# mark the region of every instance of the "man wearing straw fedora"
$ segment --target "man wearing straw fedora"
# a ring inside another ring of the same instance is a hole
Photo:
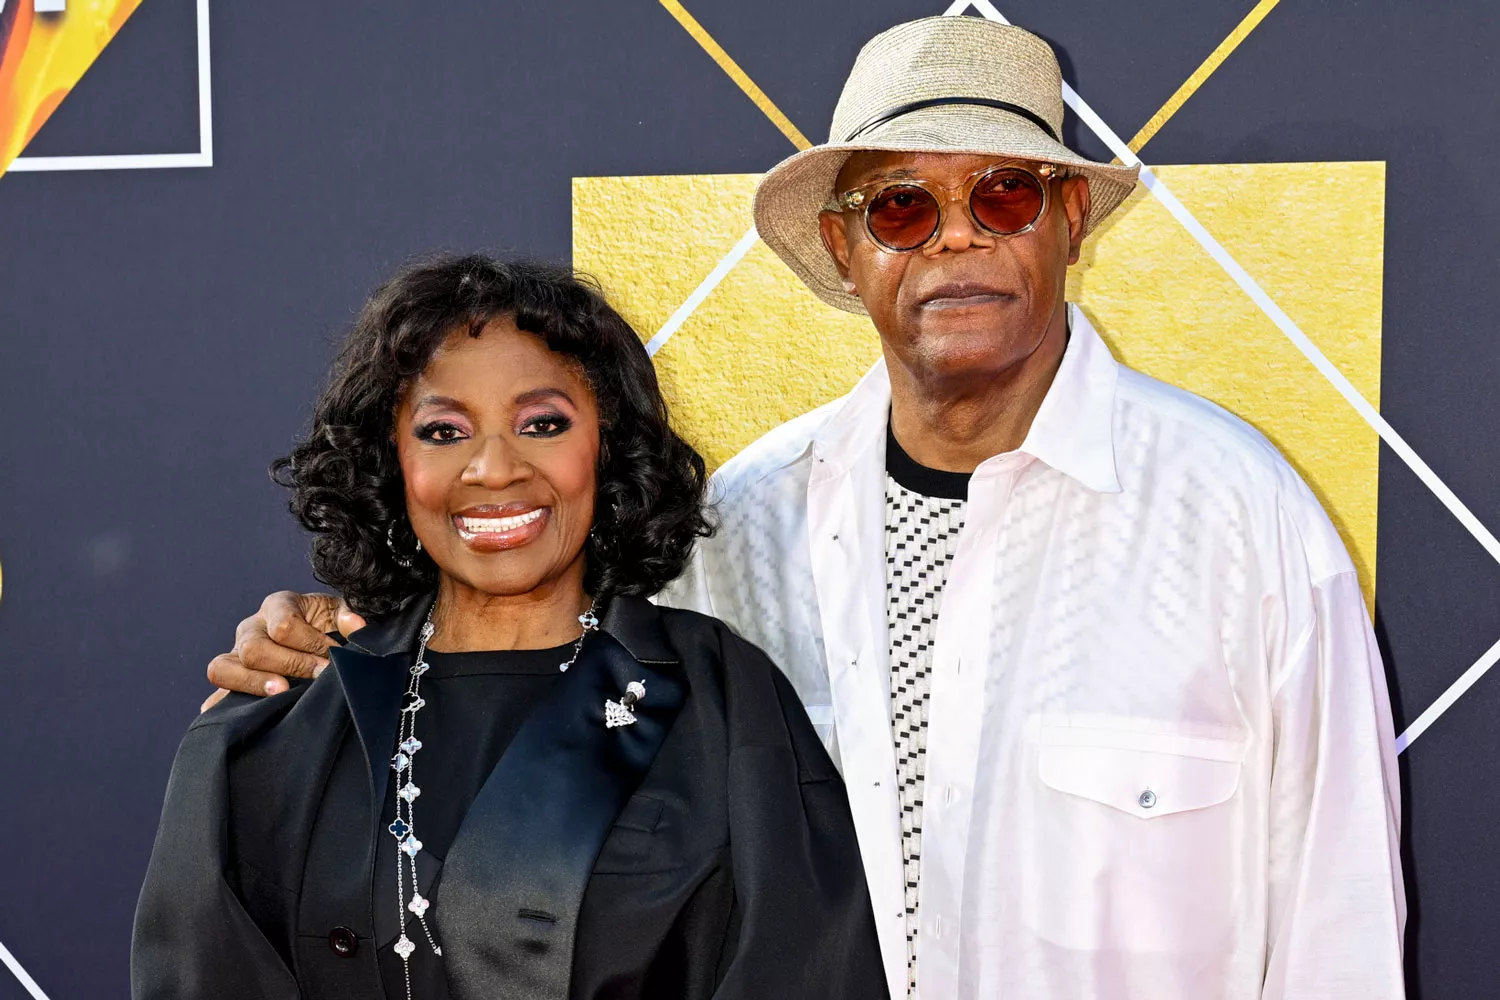
[[[1019,28],[959,16],[904,23],[876,37],[860,53],[835,110],[829,142],[793,155],[766,174],[754,202],[759,235],[822,301],[871,318],[885,357],[844,397],[770,432],[718,472],[722,528],[660,600],[722,617],[766,650],[791,679],[840,766],[850,793],[891,996],[1219,1000],[1401,997],[1405,902],[1399,862],[1399,797],[1387,689],[1357,577],[1338,535],[1307,486],[1263,436],[1218,407],[1117,364],[1081,309],[1064,302],[1065,275],[1085,239],[1133,190],[1136,169],[1088,161],[1061,144],[1061,75],[1049,45]],[[235,652],[214,660],[209,677],[221,685],[260,691],[271,673],[305,673],[320,653],[334,611],[327,599],[281,593],[241,626]],[[266,637],[275,628],[300,655]]]

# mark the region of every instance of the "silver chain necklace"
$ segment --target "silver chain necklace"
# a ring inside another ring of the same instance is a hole
[[[393,948],[403,962],[407,1000],[412,1000],[409,961],[417,946],[405,932],[406,913],[415,914],[433,954],[441,958],[442,952],[426,919],[433,903],[420,894],[416,858],[424,846],[416,834],[414,802],[423,793],[414,780],[416,755],[424,746],[415,733],[416,716],[426,703],[420,694],[421,677],[430,669],[425,660],[427,644],[434,632],[433,616],[436,606],[434,602],[419,633],[419,647],[409,675],[399,721],[397,751],[390,764],[398,779],[404,778],[404,783],[396,792],[396,816],[387,829],[399,844],[396,857],[398,924],[403,930]],[[583,631],[575,642],[570,658],[559,665],[559,672],[566,672],[577,659],[584,641],[599,625],[595,604],[577,618]],[[405,898],[408,872],[411,886],[411,899]]]

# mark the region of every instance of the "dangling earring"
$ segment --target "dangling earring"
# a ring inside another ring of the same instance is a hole
[[[396,525],[394,522],[388,526],[387,537],[387,544],[397,564],[403,568],[410,568],[413,564],[412,557],[402,554],[397,547],[394,534]],[[420,538],[416,538],[415,552],[421,552],[423,547]]]
[[[588,536],[597,548],[602,548],[606,547],[606,532],[602,529],[604,522],[612,522],[616,520],[618,515],[618,501],[610,501],[608,513],[604,521],[597,520],[590,529]]]
[[[605,523],[597,520],[588,532],[588,538],[596,548],[602,549],[607,547],[607,536]],[[614,521],[618,512],[618,503],[611,502],[607,518],[608,523]]]

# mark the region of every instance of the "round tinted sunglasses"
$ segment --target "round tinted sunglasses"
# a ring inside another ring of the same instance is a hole
[[[878,245],[892,252],[914,252],[932,245],[940,233],[948,201],[961,201],[971,222],[981,230],[997,236],[1014,236],[1030,231],[1047,208],[1049,181],[1057,172],[1055,167],[1046,163],[1036,170],[1008,165],[986,167],[967,176],[957,188],[949,188],[923,179],[877,180],[845,192],[836,200],[843,211],[862,211],[867,232]]]

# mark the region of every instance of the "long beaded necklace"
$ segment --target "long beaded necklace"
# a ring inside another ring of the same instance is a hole
[[[396,856],[398,925],[404,929],[393,947],[403,963],[407,1000],[412,1000],[409,961],[417,946],[405,932],[406,912],[414,914],[434,955],[441,958],[442,953],[426,917],[433,903],[420,894],[416,858],[424,846],[416,834],[414,802],[423,793],[415,783],[415,757],[424,745],[416,736],[415,725],[418,713],[426,704],[420,693],[421,678],[431,668],[425,661],[427,644],[434,632],[435,602],[419,631],[419,647],[411,667],[401,710],[397,738],[397,751],[390,764],[398,779],[404,778],[404,783],[396,792],[396,816],[387,828],[399,845]],[[578,618],[583,631],[574,643],[571,657],[559,665],[559,672],[566,672],[577,659],[584,641],[599,625],[595,603]],[[408,872],[411,886],[411,899],[405,898]]]

